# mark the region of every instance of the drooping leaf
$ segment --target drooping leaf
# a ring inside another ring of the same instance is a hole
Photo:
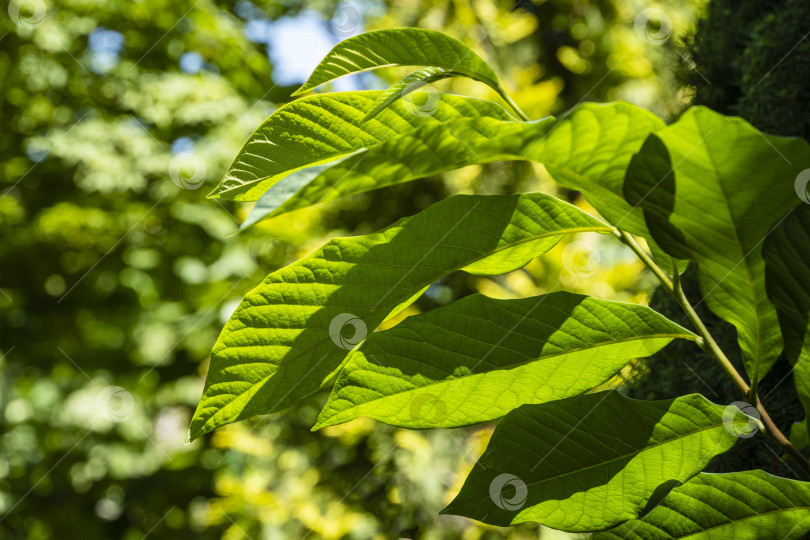
[[[784,354],[793,367],[792,374],[798,395],[806,412],[803,429],[795,428],[796,432],[804,434],[805,439],[808,432],[807,417],[810,413],[810,205],[802,204],[777,226],[765,241],[763,253],[766,263],[766,281],[768,296],[776,308],[784,342]]]
[[[775,309],[765,291],[765,265],[762,255],[762,245],[771,229],[798,203],[793,184],[798,171],[810,167],[810,146],[803,140],[764,135],[740,118],[729,118],[702,107],[696,107],[687,111],[676,123],[650,136],[628,169],[625,193],[629,202],[642,207],[653,238],[670,256],[697,262],[699,284],[703,298],[710,309],[736,327],[746,370],[752,380],[763,377],[781,352],[782,342]]]
[[[684,484],[672,490],[664,501],[643,518],[629,521],[611,530],[595,534],[592,540],[679,540],[771,539],[786,540],[803,538],[810,530],[810,484],[771,475],[759,470],[722,474],[701,473]]]
[[[695,394],[663,401],[644,401],[629,399],[614,391],[577,396],[539,405],[524,405],[506,415],[497,427],[487,448],[466,480],[459,494],[442,513],[462,515],[490,524],[502,526],[535,520],[555,529],[573,532],[593,531],[612,527],[638,516],[650,502],[657,502],[666,492],[699,472],[712,457],[728,450],[736,440],[734,433],[747,429],[749,418],[741,414],[724,415],[725,408]]]
[[[499,86],[497,75],[482,58],[458,40],[437,31],[414,28],[395,28],[368,32],[354,36],[340,42],[332,49],[316,68],[304,85],[295,92],[294,96],[306,93],[323,84],[349,74],[390,66],[426,66],[455,71],[483,82],[497,90]]]
[[[390,104],[425,86],[443,79],[462,76],[461,73],[441,68],[426,68],[407,76],[397,82],[381,93],[363,119],[364,122],[369,120]],[[412,103],[405,105],[413,108],[414,112],[418,111],[428,116],[432,111],[433,103],[439,98],[432,93],[428,93],[422,106]]]
[[[331,395],[320,415],[316,428],[342,423],[363,415],[394,425],[412,428],[453,427],[494,419],[525,403],[543,403],[583,393],[607,381],[632,359],[652,355],[676,338],[695,339],[695,335],[644,306],[597,299],[566,292],[556,292],[537,297],[512,300],[498,300],[479,295],[470,296],[420,315],[409,317],[392,329],[372,334],[342,369]]]
[[[241,201],[257,200],[267,189],[285,175],[293,171],[334,159],[340,156],[373,146],[388,138],[402,134],[424,125],[439,124],[453,119],[489,117],[505,120],[512,119],[501,106],[492,102],[445,94],[434,94],[438,97],[429,116],[409,111],[402,102],[394,102],[371,121],[363,122],[363,117],[382,92],[378,91],[358,91],[309,96],[282,106],[263,122],[248,139],[220,183],[210,196]]]
[[[490,117],[467,120],[450,120],[423,126],[334,164],[315,176],[290,175],[265,194],[267,201],[260,201],[262,217],[270,217],[311,205],[442,172],[471,164],[514,159],[531,160],[543,163],[558,182],[570,188],[582,191],[590,203],[610,222],[636,235],[649,238],[641,209],[629,205],[622,194],[625,172],[631,158],[651,132],[664,127],[664,123],[652,113],[626,103],[597,104],[583,103],[555,122],[552,118],[531,122],[498,121],[493,114],[480,115]]]
[[[203,396],[190,426],[193,439],[222,425],[259,414],[274,412],[313,392],[332,377],[348,353],[369,332],[376,328],[390,313],[434,281],[485,258],[503,263],[505,272],[515,264],[514,257],[500,258],[498,254],[524,244],[533,244],[534,253],[522,253],[524,262],[554,246],[563,233],[586,231],[608,232],[612,229],[573,206],[541,193],[512,196],[455,196],[433,205],[415,216],[401,220],[382,231],[359,237],[334,239],[309,256],[270,274],[265,281],[247,295],[229,320],[214,347]],[[340,332],[350,326],[348,337]]]

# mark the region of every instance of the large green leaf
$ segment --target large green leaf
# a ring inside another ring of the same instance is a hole
[[[803,538],[810,530],[810,484],[770,475],[759,470],[722,474],[701,473],[683,485],[673,489],[662,503],[641,519],[629,521],[614,529],[593,535],[593,540],[674,540],[687,538],[691,540],[762,539],[788,540]]]
[[[303,94],[325,83],[349,74],[390,66],[430,66],[458,72],[487,84],[497,90],[499,86],[497,75],[480,56],[456,39],[437,31],[413,28],[396,28],[368,32],[347,39],[337,44],[320,63],[306,82],[293,95]]]
[[[492,118],[464,118],[426,125],[422,128],[388,139],[377,145],[323,165],[315,174],[308,169],[294,172],[274,185],[261,197],[246,221],[254,222],[308,206],[458,168],[469,164],[511,159],[523,148],[544,136],[554,124],[553,117],[526,124]]]
[[[311,255],[273,273],[245,297],[231,317],[215,345],[203,395],[190,427],[193,439],[219,426],[258,414],[274,412],[317,390],[331,378],[351,348],[393,311],[436,280],[482,260],[489,262],[480,266],[496,273],[511,270],[522,256],[522,264],[556,244],[562,234],[585,231],[607,232],[612,229],[573,206],[547,195],[537,193],[511,196],[454,196],[378,232],[359,237],[333,239]],[[358,332],[347,337],[340,332],[348,325]],[[531,254],[521,250],[523,245],[532,245]]]
[[[810,416],[810,205],[803,204],[792,212],[769,236],[764,245],[763,254],[766,261],[766,284],[769,297],[776,307],[784,341],[784,352],[787,359],[793,366],[793,379],[806,413]],[[805,443],[808,426],[806,416],[803,428],[792,428],[805,436],[795,437]]]
[[[248,139],[220,183],[210,196],[245,201],[256,200],[271,186],[286,174],[299,169],[321,163],[358,150],[376,145],[382,141],[425,125],[438,124],[454,119],[488,117],[504,120],[512,119],[501,106],[495,103],[447,94],[434,94],[437,98],[429,115],[413,112],[401,102],[393,103],[368,122],[363,122],[364,116],[383,92],[377,91],[362,91],[309,96],[282,106],[263,122]]]
[[[479,115],[492,118],[476,118],[428,124],[328,166],[316,175],[304,173],[290,175],[273,186],[261,199],[252,221],[281,214],[307,206],[476,163],[515,159],[532,160],[543,163],[558,182],[572,189],[581,190],[592,205],[609,221],[634,234],[649,238],[641,210],[628,204],[622,194],[625,172],[631,158],[651,132],[664,127],[664,123],[652,113],[626,103],[596,104],[584,103],[556,122],[551,118],[526,123],[498,120],[494,114]]]
[[[741,414],[724,415],[725,407],[713,404],[698,394],[660,401],[644,401],[629,399],[614,391],[577,396],[539,405],[525,405],[507,414],[497,427],[485,452],[473,468],[458,496],[442,513],[459,514],[491,524],[503,526],[535,520],[555,529],[574,532],[593,531],[611,527],[638,516],[648,504],[657,502],[666,492],[699,472],[712,457],[729,449],[737,439],[734,433],[747,429],[749,418]]]
[[[762,245],[769,232],[799,201],[794,191],[794,180],[798,172],[810,166],[810,147],[804,140],[770,136],[761,133],[742,119],[726,117],[702,107],[689,109],[675,124],[650,136],[628,168],[625,191],[628,201],[643,208],[648,226],[656,242],[671,256],[697,262],[700,289],[709,308],[736,327],[746,370],[753,381],[761,378],[772,366],[782,349],[782,340],[775,308],[766,295]]]
[[[557,292],[537,297],[502,301],[475,294],[421,315],[409,317],[392,329],[371,335],[360,350],[355,352],[342,370],[330,397],[319,418],[316,428],[342,423],[363,415],[395,425],[413,428],[454,427],[497,418],[524,403],[543,403],[583,393],[608,380],[632,358],[644,357],[655,353],[675,338],[696,339],[695,335],[644,306],[597,299],[566,292]]]

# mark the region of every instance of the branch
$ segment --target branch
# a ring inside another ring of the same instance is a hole
[[[810,462],[789,440],[776,426],[762,403],[716,342],[686,297],[681,286],[680,276],[674,259],[672,259],[673,275],[672,280],[640,246],[631,235],[621,230],[616,230],[614,234],[637,255],[661,282],[668,292],[672,294],[687,316],[701,338],[697,343],[706,352],[715,358],[743,395],[745,399],[756,398],[756,408],[761,417],[766,433],[782,446],[786,453],[792,457],[800,464],[805,474],[810,474]]]

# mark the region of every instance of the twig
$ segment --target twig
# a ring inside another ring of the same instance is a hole
[[[751,399],[752,394],[756,399],[756,408],[761,417],[766,433],[770,436],[795,460],[799,463],[806,474],[810,474],[810,462],[789,440],[778,428],[774,423],[761,400],[753,394],[752,390],[716,342],[686,297],[681,285],[681,281],[675,260],[671,258],[673,278],[669,277],[641,247],[632,236],[624,231],[616,230],[614,234],[638,256],[663,285],[668,292],[672,294],[687,316],[701,338],[697,343],[706,352],[717,360],[722,368],[732,380],[746,399]]]

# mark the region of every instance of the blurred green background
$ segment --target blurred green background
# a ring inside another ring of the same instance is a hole
[[[285,216],[236,234],[251,205],[205,199],[251,131],[299,85],[334,43],[365,30],[401,26],[438,29],[460,38],[491,62],[520,106],[533,118],[561,113],[581,101],[627,100],[672,119],[691,99],[674,77],[685,66],[678,39],[693,26],[702,2],[657,2],[622,0],[470,1],[401,0],[397,1],[313,2],[110,0],[13,0],[0,15],[0,515],[1,538],[227,538],[562,538],[559,534],[530,524],[505,530],[437,513],[454,495],[487,441],[492,428],[413,432],[362,419],[315,433],[309,431],[326,394],[309,397],[290,411],[229,426],[189,445],[184,444],[188,422],[201,392],[209,350],[240,297],[268,273],[313,250],[330,236],[367,233],[411,214],[452,193],[505,193],[544,189],[588,209],[579,194],[559,191],[541,166],[523,163],[476,166]],[[586,235],[569,239],[522,270],[491,279],[455,274],[436,284],[401,317],[441,305],[475,291],[504,299],[562,289],[645,303],[650,285],[639,263],[615,241]],[[337,81],[333,89],[382,88],[401,73],[373,73]],[[435,84],[439,90],[497,99],[487,87],[456,78]]]

